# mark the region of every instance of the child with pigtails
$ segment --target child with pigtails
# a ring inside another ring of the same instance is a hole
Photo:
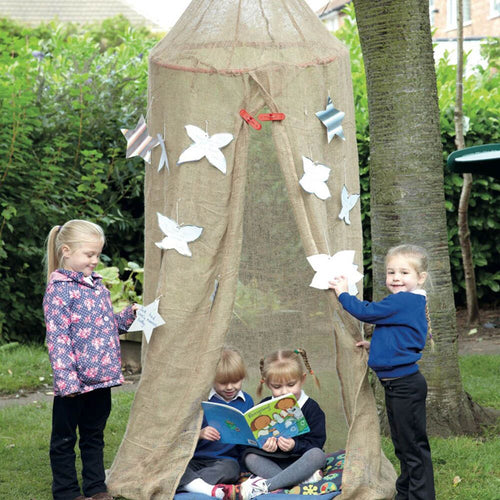
[[[305,366],[319,388],[319,382],[310,366],[306,352],[302,349],[294,350],[279,350],[260,360],[261,379],[257,392],[258,397],[262,394],[262,388],[264,384],[270,389],[272,396],[264,398],[261,402],[291,393],[295,396],[310,429],[308,433],[293,438],[269,437],[262,449],[248,448],[244,455],[244,462],[249,471],[255,475],[242,483],[237,497],[246,500],[277,489],[293,486],[302,482],[315,481],[321,477],[320,471],[326,463],[326,456],[322,448],[326,440],[326,432],[325,415],[318,403],[309,397],[302,389],[307,374]]]

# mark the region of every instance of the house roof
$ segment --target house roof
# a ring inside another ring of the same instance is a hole
[[[343,0],[330,0],[322,7],[316,11],[316,13],[320,18],[323,16],[330,14],[330,13],[335,11],[339,11],[343,8],[349,3],[352,1],[350,0],[347,1]]]
[[[146,26],[153,30],[162,29],[152,21],[143,16],[128,5],[125,0],[5,0],[0,0],[0,17],[8,18],[25,24],[34,25],[54,20],[83,24],[99,22],[105,19],[121,15],[128,19],[132,25]]]

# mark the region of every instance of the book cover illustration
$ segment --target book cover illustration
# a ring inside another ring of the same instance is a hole
[[[218,430],[221,436],[220,441],[224,443],[239,444],[254,446],[261,448],[269,437],[280,437],[291,438],[309,432],[309,427],[294,395],[289,394],[260,403],[243,413],[234,408],[224,404],[208,402],[201,402],[208,424]]]

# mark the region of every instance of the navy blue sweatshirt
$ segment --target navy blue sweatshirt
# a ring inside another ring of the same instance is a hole
[[[345,310],[359,320],[376,325],[371,343],[368,364],[376,373],[379,378],[394,378],[409,375],[419,371],[416,363],[422,356],[421,352],[425,345],[428,326],[425,310],[426,302],[426,296],[417,293],[407,292],[400,292],[388,296],[379,302],[361,301],[345,292],[339,296],[339,300]]]

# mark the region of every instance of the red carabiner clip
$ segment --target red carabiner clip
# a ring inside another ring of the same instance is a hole
[[[258,115],[258,119],[262,121],[280,121],[285,119],[285,114],[283,113],[268,113],[266,114],[260,114]]]
[[[239,113],[242,118],[252,127],[256,130],[260,130],[263,126],[252,116],[244,109],[241,109]]]

